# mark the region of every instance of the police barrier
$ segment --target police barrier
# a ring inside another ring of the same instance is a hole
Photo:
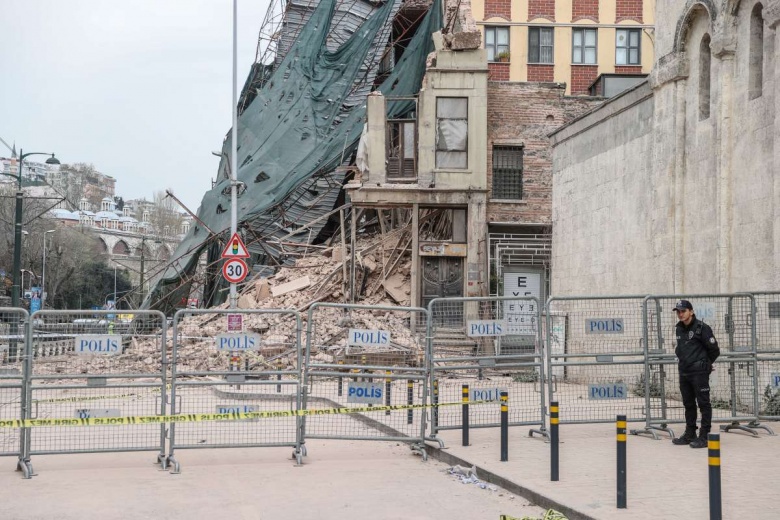
[[[27,419],[58,417],[82,418],[151,415],[165,415],[166,318],[160,311],[133,311],[133,319],[119,320],[114,311],[44,310],[31,315],[29,330],[27,390]],[[141,451],[156,451],[158,463],[165,467],[165,427],[156,423],[121,426],[100,426],[85,428],[59,427],[28,429],[23,455],[26,461],[33,455],[52,454]]]
[[[720,356],[714,364],[709,383],[714,422],[728,423],[720,427],[725,431],[737,429],[757,435],[756,429],[772,430],[758,422],[758,390],[756,344],[756,310],[754,298],[751,294],[700,294],[689,295],[648,296],[643,303],[643,320],[646,328],[644,390],[645,407],[648,411],[644,430],[633,430],[632,434],[663,432],[674,436],[668,424],[685,422],[675,350],[677,342],[675,327],[678,320],[673,310],[678,299],[686,299],[692,303],[696,317],[711,327],[720,349]],[[699,330],[691,330],[688,334],[699,334]]]
[[[627,421],[645,422],[644,379],[645,370],[644,339],[642,317],[643,296],[599,297],[550,297],[545,308],[546,333],[546,358],[550,401],[558,401],[566,413],[560,418],[560,424],[581,423],[613,422],[616,415],[627,414]]]
[[[780,420],[780,292],[754,292],[756,307],[756,333],[758,369],[759,417],[762,420]]]
[[[171,377],[171,409],[173,414],[202,414],[268,411],[296,411],[300,409],[302,355],[300,346],[301,320],[298,311],[274,309],[240,310],[196,310],[182,309],[175,314],[173,322],[173,347]],[[222,422],[197,422],[172,424],[170,428],[168,461],[174,474],[180,472],[180,465],[174,456],[177,449],[289,446],[293,448],[293,457],[300,465],[302,458],[299,416],[292,413],[281,417]],[[195,355],[210,350],[211,356]]]
[[[18,308],[0,308],[0,420],[23,419],[25,415],[26,405],[26,396],[25,387],[27,338],[29,315],[26,310]],[[27,430],[19,428],[12,428],[0,430],[0,456],[13,456],[18,458],[17,469],[23,472],[26,479],[32,475],[32,469],[22,455]]]
[[[463,384],[469,384],[468,401],[499,401],[501,391],[507,391],[510,404],[508,426],[537,426],[530,432],[546,436],[545,421],[545,399],[543,351],[540,340],[541,314],[538,299],[531,297],[469,297],[465,298],[438,298],[429,302],[429,361],[432,390],[439,402],[451,402],[460,399]],[[444,430],[459,429],[463,426],[463,410],[453,407],[434,410],[431,425],[431,439],[443,443],[436,433]],[[469,411],[469,428],[500,427],[500,407],[480,407]]]
[[[380,406],[427,404],[427,373],[425,363],[427,311],[423,308],[314,303],[309,309],[307,319],[307,335],[303,401],[305,408],[346,408]],[[407,442],[425,458],[424,439],[426,416],[424,410],[384,410],[337,416],[306,416],[303,421],[303,438],[374,440],[387,440]]]

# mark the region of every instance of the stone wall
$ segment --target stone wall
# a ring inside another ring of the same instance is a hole
[[[776,29],[780,3],[773,0],[764,4],[762,81],[757,95],[749,80],[757,69],[751,63],[750,14],[757,2],[677,2],[659,0],[657,14],[675,22],[659,25],[656,38],[659,60],[648,83],[611,100],[588,116],[553,135],[554,154],[553,201],[553,290],[554,294],[706,293],[758,290],[780,290],[780,178],[776,166],[780,161],[780,122],[777,117],[779,80],[775,49],[780,43]],[[710,57],[710,86],[708,91],[702,65]]]

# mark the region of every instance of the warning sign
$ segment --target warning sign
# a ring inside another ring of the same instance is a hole
[[[243,241],[238,233],[234,233],[221,254],[222,259],[233,258],[249,258],[250,255]]]

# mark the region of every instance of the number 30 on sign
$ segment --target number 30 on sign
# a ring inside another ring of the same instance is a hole
[[[224,263],[222,271],[226,281],[230,283],[240,283],[245,279],[248,273],[248,267],[244,260],[237,258],[232,258]]]

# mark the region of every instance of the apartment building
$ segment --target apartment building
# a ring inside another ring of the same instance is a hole
[[[565,83],[567,95],[603,95],[609,97],[634,84],[637,80],[650,72],[654,59],[654,24],[655,0],[471,0],[472,12],[483,34],[483,40],[489,63],[490,79],[494,81],[541,82]]]

